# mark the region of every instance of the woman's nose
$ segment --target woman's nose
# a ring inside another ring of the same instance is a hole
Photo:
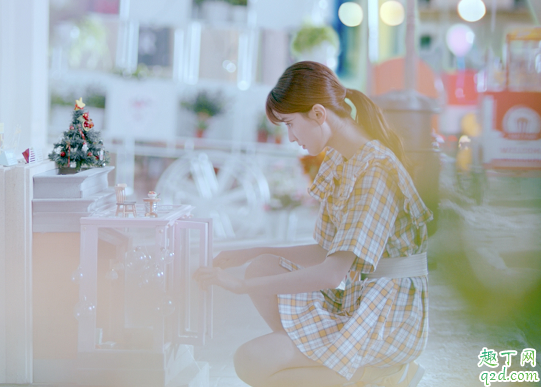
[[[291,130],[288,127],[288,138],[290,142],[295,142],[297,140],[295,136],[293,135]]]

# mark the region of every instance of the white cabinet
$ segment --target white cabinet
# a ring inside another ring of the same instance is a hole
[[[206,334],[211,334],[211,291],[201,291],[190,277],[197,267],[210,265],[212,257],[212,220],[188,218],[191,206],[179,206],[159,206],[157,218],[144,218],[144,208],[137,208],[138,217],[116,217],[113,210],[81,218],[80,264],[73,276],[79,283],[79,300],[74,309],[74,314],[78,321],[77,380],[79,384],[126,386],[164,386],[176,378],[181,378],[199,368],[199,378],[207,372],[206,365],[194,362],[192,344],[204,344]],[[113,246],[108,255],[102,247],[104,243]]]

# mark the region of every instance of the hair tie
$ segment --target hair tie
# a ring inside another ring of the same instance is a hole
[[[349,89],[347,88],[345,88],[344,102],[348,104],[352,103],[351,102],[350,98],[348,98],[348,94],[350,94]]]

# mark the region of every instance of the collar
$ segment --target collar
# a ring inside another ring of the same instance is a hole
[[[419,195],[408,173],[392,152],[377,140],[371,140],[360,147],[357,151],[349,160],[345,160],[341,154],[332,148],[328,148],[324,159],[317,175],[308,191],[310,195],[321,202],[325,200],[331,195],[335,195],[332,205],[339,208],[344,206],[349,196],[353,190],[358,177],[374,162],[378,163],[395,176],[398,186],[404,197],[404,211],[410,215],[413,222],[417,227],[429,221],[433,218],[431,211],[426,207]],[[335,193],[335,186],[340,183],[339,190]]]
[[[333,192],[337,183],[344,187],[349,186],[353,187],[357,178],[369,165],[369,161],[376,150],[381,149],[379,141],[375,140],[371,140],[361,146],[350,159],[346,160],[338,151],[332,148],[328,147],[324,158],[312,185],[308,190],[309,194],[317,200],[321,201],[325,199]]]

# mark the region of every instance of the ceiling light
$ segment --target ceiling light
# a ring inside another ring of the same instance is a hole
[[[346,2],[341,5],[338,11],[338,15],[341,22],[345,25],[349,27],[354,27],[360,25],[363,19],[363,11],[360,5],[356,3],[350,2]]]
[[[480,20],[484,16],[486,12],[486,8],[484,2],[481,0],[461,0],[458,4],[457,8],[459,16],[466,21],[470,22],[474,22]]]
[[[403,5],[399,2],[394,0],[390,0],[382,4],[380,8],[380,17],[384,23],[390,26],[395,26],[399,25],[403,22],[405,17],[405,13]]]

